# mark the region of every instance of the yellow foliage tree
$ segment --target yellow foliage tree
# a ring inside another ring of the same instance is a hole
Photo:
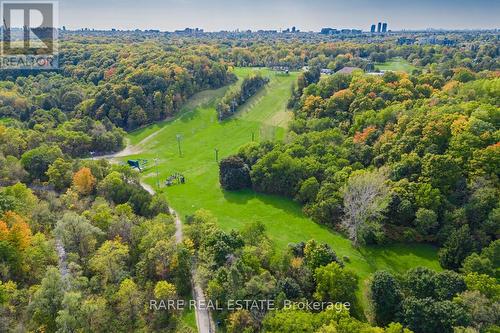
[[[84,167],[74,174],[73,179],[73,185],[76,189],[81,195],[87,195],[91,193],[95,188],[96,180],[91,171],[88,167]]]
[[[0,221],[0,240],[6,240],[13,244],[18,248],[22,250],[26,249],[31,243],[31,239],[32,235],[31,230],[29,226],[26,222],[21,216],[14,212],[8,211],[3,215],[3,221]]]
[[[4,221],[0,221],[0,241],[3,241],[8,239],[9,234],[9,230],[6,223]]]
[[[154,294],[155,298],[163,300],[175,299],[177,294],[176,287],[172,284],[166,281],[158,281],[154,289]]]

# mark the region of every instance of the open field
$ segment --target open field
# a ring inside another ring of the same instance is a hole
[[[290,94],[290,87],[298,74],[293,73],[289,76],[276,76],[264,69],[264,74],[272,76],[268,86],[249,101],[237,116],[222,123],[217,122],[215,107],[216,102],[224,93],[224,89],[203,92],[197,95],[187,104],[182,113],[177,118],[150,126],[129,134],[130,143],[142,152],[134,157],[149,159],[149,168],[144,172],[143,180],[150,185],[155,185],[157,178],[153,158],[159,158],[158,168],[159,179],[163,181],[175,172],[179,172],[185,175],[187,183],[162,189],[170,203],[181,216],[186,216],[201,208],[208,209],[216,215],[221,227],[226,230],[237,229],[253,221],[261,221],[266,225],[268,233],[278,248],[283,249],[291,242],[307,241],[312,238],[330,244],[340,257],[348,256],[350,260],[346,267],[352,267],[361,278],[360,285],[374,270],[385,269],[400,273],[412,267],[423,266],[439,269],[434,247],[423,245],[399,244],[380,247],[353,248],[347,239],[323,226],[315,223],[304,215],[299,205],[286,198],[261,194],[248,190],[236,192],[225,192],[220,189],[218,178],[218,167],[215,157],[215,149],[219,149],[219,159],[236,152],[240,146],[250,141],[254,132],[255,140],[272,139],[279,140],[285,137],[287,120],[291,117],[285,106]],[[181,145],[182,157],[178,152],[177,133],[182,136]],[[249,73],[249,69],[237,69],[238,76],[243,77]]]
[[[410,73],[416,68],[415,66],[411,64],[406,60],[402,58],[395,58],[388,61],[381,63],[377,63],[375,64],[375,68],[379,70],[387,70],[399,72],[400,71]]]

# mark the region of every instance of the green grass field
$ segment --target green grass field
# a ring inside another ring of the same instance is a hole
[[[375,64],[375,68],[379,70],[387,70],[399,72],[404,72],[411,73],[416,67],[408,62],[408,61],[402,58],[395,58],[388,61],[381,63],[377,63]]]
[[[278,248],[285,249],[288,243],[313,239],[330,244],[340,257],[349,256],[350,262],[346,265],[356,271],[361,278],[360,285],[372,273],[379,269],[385,269],[400,273],[412,267],[423,265],[439,270],[435,249],[431,246],[421,245],[401,244],[355,249],[345,237],[321,225],[315,223],[303,214],[300,205],[286,198],[261,194],[248,190],[236,192],[225,192],[221,190],[218,180],[218,165],[215,159],[215,149],[219,149],[219,157],[222,158],[236,152],[240,146],[250,141],[254,132],[255,140],[270,139],[280,140],[285,137],[287,121],[292,116],[286,109],[286,104],[290,94],[290,87],[298,75],[293,73],[288,76],[277,76],[266,70],[261,70],[272,78],[268,86],[249,101],[236,117],[222,123],[217,122],[215,107],[217,99],[223,96],[225,89],[202,92],[191,99],[177,118],[150,126],[129,134],[129,142],[142,152],[134,156],[150,160],[150,168],[143,173],[143,181],[155,187],[156,175],[153,159],[159,158],[159,172],[162,183],[171,174],[179,172],[185,175],[187,183],[162,189],[172,207],[183,217],[203,208],[212,211],[217,217],[220,225],[224,230],[239,229],[245,225],[254,221],[261,221],[266,225],[268,233]],[[176,134],[182,135],[181,147],[182,157],[178,153]],[[236,69],[237,76],[243,77],[249,73],[250,69]]]
[[[184,324],[193,329],[196,331],[197,330],[197,326],[196,317],[194,309],[190,307],[186,307],[186,309],[182,312],[181,319]],[[185,300],[188,302],[189,302],[189,300]]]

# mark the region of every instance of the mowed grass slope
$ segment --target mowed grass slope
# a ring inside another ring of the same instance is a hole
[[[377,63],[375,64],[375,68],[379,70],[387,70],[399,72],[405,72],[410,73],[415,69],[417,68],[406,60],[402,58],[395,58],[388,61],[381,63]]]
[[[143,180],[154,187],[156,180],[156,170],[152,159],[159,158],[158,169],[162,183],[172,173],[179,172],[185,175],[187,183],[162,189],[172,207],[183,217],[203,208],[213,212],[224,230],[239,229],[250,222],[261,221],[266,225],[268,233],[280,250],[285,249],[288,243],[304,241],[312,239],[330,244],[340,257],[349,256],[350,262],[346,266],[352,268],[361,278],[360,285],[373,272],[380,269],[385,269],[399,273],[416,266],[424,266],[439,269],[435,248],[424,245],[400,244],[356,249],[351,246],[349,240],[321,225],[315,223],[303,214],[300,206],[291,200],[281,197],[255,193],[250,190],[235,192],[225,192],[220,189],[218,178],[218,165],[215,159],[215,149],[219,149],[219,158],[234,154],[240,146],[251,141],[253,132],[256,140],[269,139],[281,139],[285,136],[287,120],[292,116],[286,109],[286,104],[290,94],[290,88],[297,75],[293,73],[289,76],[277,76],[266,70],[261,70],[272,79],[267,87],[250,100],[234,118],[219,124],[217,120],[215,106],[225,89],[203,92],[192,99],[176,119],[153,125],[130,134],[129,141],[143,152],[135,157],[149,159],[149,168],[144,172]],[[250,69],[237,69],[236,73],[241,78],[249,73]],[[179,155],[176,134],[182,135],[181,145],[182,157]]]

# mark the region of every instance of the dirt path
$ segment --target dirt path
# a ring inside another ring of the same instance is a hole
[[[146,191],[152,195],[156,194],[155,193],[155,192],[152,186],[149,185],[141,181],[141,185]],[[172,212],[173,211],[170,207],[170,211]]]
[[[183,237],[182,223],[179,217],[175,211],[171,208],[169,208],[170,212],[170,214],[174,217],[176,229],[175,236],[176,242],[177,244],[182,243]]]
[[[195,316],[198,329],[198,332],[203,333],[215,333],[215,326],[208,310],[199,307],[206,307],[207,301],[203,292],[201,285],[195,281],[196,271],[196,265],[194,264],[191,271],[191,281],[193,294],[193,298],[196,302]],[[177,244],[182,243],[183,237],[182,222],[175,210],[170,207],[169,208],[170,213],[174,218],[176,230],[175,235],[175,239]],[[141,182],[141,186],[147,191],[154,196],[155,192],[154,189],[149,185]]]
[[[93,159],[104,159],[114,161],[118,158],[134,155],[140,154],[143,150],[143,146],[148,142],[158,135],[161,130],[158,130],[145,138],[135,145],[130,145],[130,140],[126,139],[126,147],[122,151],[112,154],[97,156]],[[152,193],[149,190],[147,191]]]
[[[215,333],[215,326],[209,311],[206,307],[207,302],[201,285],[195,281],[196,271],[196,264],[194,264],[191,271],[191,282],[193,293],[193,298],[196,302],[195,317],[199,333]],[[151,139],[158,133],[156,132],[142,140],[137,146],[131,146],[127,142],[127,147],[119,153],[97,157],[95,159],[106,159],[113,163],[113,162],[117,162],[117,158],[139,153],[140,153],[139,146],[146,141]],[[175,234],[175,240],[177,244],[181,243],[183,239],[182,222],[179,216],[173,208],[169,207],[170,214],[174,217],[176,231]],[[60,267],[62,274],[66,269],[65,262],[61,259],[65,257],[64,249],[62,247],[62,251],[59,253],[60,261]],[[153,187],[141,181],[141,186],[149,193],[153,195],[156,193]]]
[[[138,151],[138,147],[130,145],[130,144],[129,140],[126,140],[126,147],[121,151],[116,153],[105,155],[95,156],[94,159],[101,160],[99,159],[104,159],[112,161],[116,159],[117,158],[128,156],[135,154],[140,153],[140,151]]]
[[[201,284],[195,280],[197,263],[193,263],[191,271],[191,282],[193,294],[192,296],[196,303],[195,316],[199,333],[216,333],[215,326],[209,310],[207,308],[207,302]],[[118,163],[118,159],[128,156],[140,154],[144,149],[147,143],[154,139],[165,127],[163,127],[146,137],[133,146],[129,140],[127,140],[125,149],[117,153],[95,157],[95,159],[106,159],[113,163]],[[206,104],[213,100],[214,95],[222,97],[225,87],[214,91],[207,91],[199,93],[188,101],[184,107],[184,110],[194,110],[195,108]],[[177,213],[174,209],[170,207],[170,214],[174,217],[175,227],[175,240],[177,244],[181,243],[183,239],[182,221]],[[156,193],[153,187],[141,181],[141,186],[152,195]]]
[[[196,322],[198,328],[198,332],[203,333],[215,333],[215,326],[213,321],[210,315],[210,312],[206,309],[200,309],[200,307],[206,307],[207,303],[201,285],[195,281],[194,277],[196,274],[195,268],[195,264],[191,272],[192,276],[192,281],[193,299],[196,300],[197,307],[195,311]]]

